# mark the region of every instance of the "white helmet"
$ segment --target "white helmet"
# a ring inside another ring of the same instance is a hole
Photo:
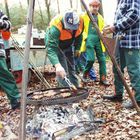
[[[77,30],[79,26],[79,20],[80,22],[79,16],[77,12],[73,10],[68,10],[70,11],[65,12],[64,17],[63,15],[64,27],[66,29],[73,30]]]

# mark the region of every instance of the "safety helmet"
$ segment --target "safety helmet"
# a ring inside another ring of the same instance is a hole
[[[69,10],[65,12],[63,17],[64,27],[66,29],[73,30],[77,30],[79,26],[79,22],[80,20],[79,16],[77,12],[73,10]]]
[[[89,6],[100,6],[101,3],[100,0],[90,0],[89,2]]]

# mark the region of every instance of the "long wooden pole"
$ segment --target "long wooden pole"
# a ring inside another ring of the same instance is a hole
[[[27,28],[25,42],[24,58],[23,67],[23,72],[22,79],[23,79],[22,83],[22,87],[21,102],[21,111],[20,122],[20,126],[19,139],[21,140],[25,140],[26,138],[26,128],[25,130],[26,126],[26,104],[27,92],[28,76],[29,60],[30,44],[32,29],[33,14],[34,10],[35,0],[30,0],[29,3],[28,13],[27,20]]]
[[[110,52],[108,48],[109,48],[108,45],[105,40],[99,29],[98,25],[97,24],[94,20],[93,16],[92,15],[88,9],[86,4],[85,4],[84,0],[81,0],[81,2],[87,13],[90,19],[98,34],[100,38],[105,46],[107,52],[111,59],[111,61],[112,61],[114,65],[117,70],[119,76],[122,81],[123,84],[127,92],[128,93],[131,100],[139,115],[140,113],[140,109],[135,99],[135,98],[127,84],[121,71],[119,66],[118,65],[118,64],[115,59],[114,57]]]

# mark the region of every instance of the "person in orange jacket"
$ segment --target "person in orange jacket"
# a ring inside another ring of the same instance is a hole
[[[65,12],[64,15],[59,15],[54,18],[50,23],[50,25],[46,32],[45,38],[45,42],[47,51],[48,57],[51,63],[55,66],[57,79],[59,86],[68,86],[64,79],[64,78],[66,75],[75,86],[79,86],[78,80],[76,76],[75,66],[74,59],[74,54],[80,50],[80,48],[82,40],[82,34],[84,25],[83,24],[83,20],[77,12],[73,10],[69,10]]]

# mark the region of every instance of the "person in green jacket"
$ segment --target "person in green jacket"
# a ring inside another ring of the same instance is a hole
[[[74,52],[78,52],[80,48],[82,40],[83,25],[83,21],[81,17],[78,15],[76,11],[72,10],[69,10],[65,12],[64,15],[59,15],[54,18],[50,23],[50,25],[46,32],[45,39],[45,43],[48,55],[48,57],[53,66],[56,68],[56,75],[59,86],[68,86],[64,80],[64,78],[66,75],[75,86],[79,86],[78,84],[78,80],[76,77],[74,58],[74,54],[77,54]]]
[[[109,84],[106,79],[106,74],[107,76],[106,69],[106,60],[104,52],[105,52],[105,48],[99,37],[97,32],[96,31],[96,30],[92,24],[92,23],[89,18],[86,12],[82,17],[83,17],[84,21],[84,30],[83,35],[82,50],[85,46],[86,49],[87,61],[84,72],[83,77],[83,79],[85,79],[89,76],[89,72],[92,67],[93,67],[93,63],[95,62],[95,53],[96,51],[96,56],[98,60],[99,64],[99,65],[100,83],[106,86],[110,85]],[[104,20],[102,16],[98,13],[100,6],[100,1],[98,0],[90,0],[89,4],[90,10],[90,11],[92,14],[94,19],[97,23],[99,27],[99,28],[101,32],[104,26]]]
[[[13,109],[15,109],[20,108],[20,104],[19,99],[20,97],[18,89],[16,85],[15,79],[14,78],[10,71],[8,70],[5,57],[5,52],[2,42],[0,45],[0,87],[3,89],[7,96],[10,101],[11,107]],[[11,26],[11,24],[6,15],[1,11],[0,12],[0,38],[5,40],[6,38],[7,40],[7,36]]]

